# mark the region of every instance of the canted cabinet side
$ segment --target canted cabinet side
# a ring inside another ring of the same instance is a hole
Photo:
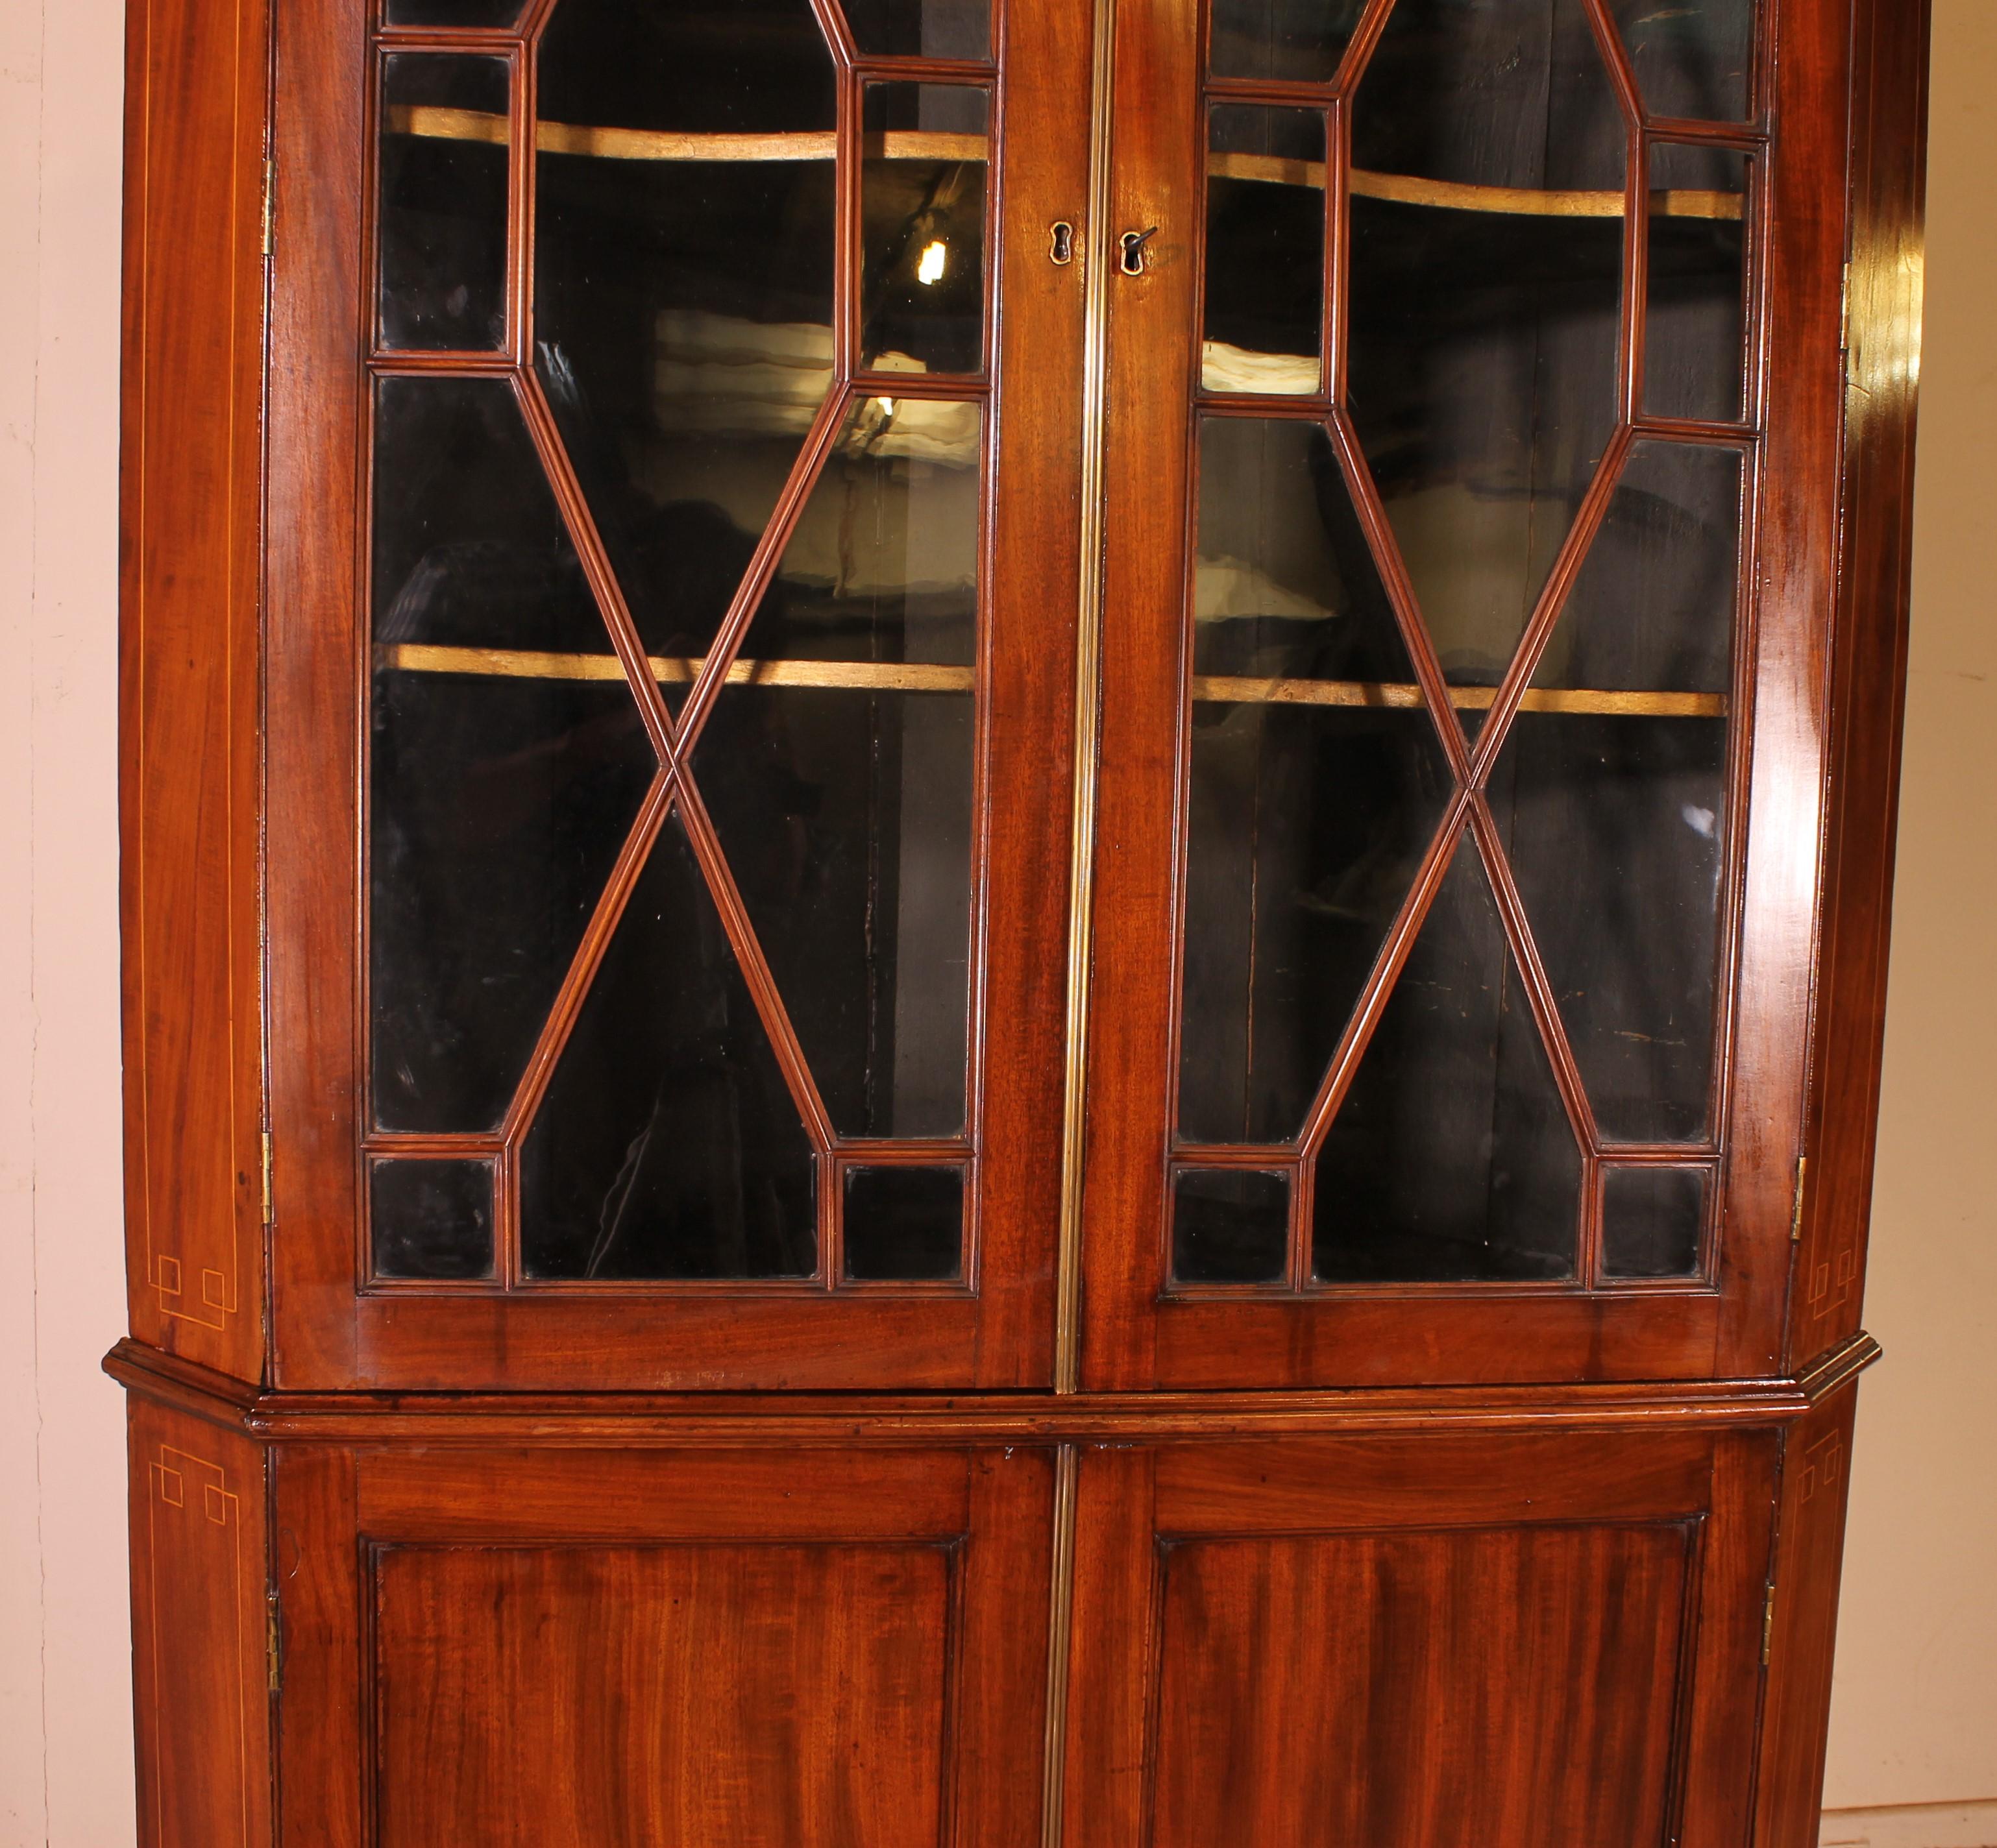
[[[259,647],[267,13],[262,0],[135,0],[129,12],[122,457],[121,682],[123,988],[128,1287],[133,1332],[157,1346],[247,1379],[260,1375],[264,1350],[259,892]]]

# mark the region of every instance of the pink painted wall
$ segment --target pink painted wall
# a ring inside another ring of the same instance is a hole
[[[124,1848],[133,1842],[121,1407],[96,1362],[120,1329],[115,770],[115,469],[121,12],[118,0],[0,0],[0,1848]],[[1913,679],[1870,1322],[1890,1350],[1863,1398],[1829,1798],[1840,1805],[1950,1806],[1830,1829],[1828,1839],[1942,1848],[1988,1840],[1977,1818],[1997,1814],[1997,1193],[1986,1177],[1997,1000],[1991,919],[1997,915],[1997,642],[1987,539],[1997,474],[1997,366],[1987,306],[1997,295],[1997,221],[1987,193],[1997,153],[1997,0],[1937,0],[1935,160]]]

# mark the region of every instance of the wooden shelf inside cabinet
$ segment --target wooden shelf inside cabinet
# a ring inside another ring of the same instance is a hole
[[[624,676],[616,656],[401,643],[378,645],[374,654],[377,670],[457,675],[574,681],[615,681]],[[968,692],[974,685],[974,670],[969,666],[912,663],[737,659],[726,670],[726,684],[931,692]],[[1422,690],[1414,684],[1198,674],[1191,687],[1195,702],[1416,709],[1424,704]],[[1706,692],[1530,688],[1523,696],[1522,711],[1588,715],[1721,718],[1728,712],[1726,695]],[[660,684],[691,684],[704,667],[704,658],[651,657],[649,667]],[[1490,686],[1450,688],[1450,704],[1460,710],[1485,711],[1495,703],[1499,690]]]
[[[711,162],[833,160],[836,156],[836,135],[831,131],[744,133],[652,131],[543,121],[536,126],[534,145],[539,153],[631,160]],[[1355,197],[1442,209],[1535,217],[1622,217],[1627,206],[1625,192],[1612,189],[1545,189],[1471,184],[1354,168],[1350,184]],[[389,131],[425,137],[506,144],[511,126],[504,116],[440,106],[407,105],[389,110]],[[981,162],[988,158],[988,137],[968,133],[892,130],[864,138],[862,151],[869,157],[895,160]],[[1326,164],[1249,153],[1219,152],[1209,154],[1206,171],[1212,178],[1323,189],[1327,184]],[[1654,216],[1740,221],[1745,213],[1742,195],[1720,191],[1675,189],[1654,191],[1648,208]]]

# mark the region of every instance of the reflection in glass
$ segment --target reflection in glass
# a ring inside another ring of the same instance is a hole
[[[374,1120],[384,1129],[429,1132],[485,1131],[498,1126],[657,764],[509,384],[501,380],[434,378],[383,379],[377,387],[374,465],[370,956]],[[557,652],[587,679],[546,675],[519,652]]]
[[[874,83],[865,86],[862,153],[861,353],[862,366],[880,371],[975,374],[983,367],[988,97],[984,88],[917,83]]]
[[[940,59],[983,60],[990,57],[990,0],[843,0],[845,13],[858,50],[869,56],[919,56]]]
[[[1193,670],[1178,1119],[1181,1136],[1199,1142],[1271,1143],[1296,1136],[1447,799],[1452,783],[1430,718],[1420,705],[1405,650],[1324,429],[1305,422],[1213,416],[1201,422],[1199,533],[1193,590]]]
[[[526,1275],[534,1279],[793,1277],[810,1275],[816,1264],[814,1158],[798,1112],[676,813],[664,826],[625,909],[526,1141],[520,1174],[523,1251]]]
[[[1181,1284],[1280,1283],[1287,1272],[1290,1185],[1288,1174],[1230,1168],[1181,1168],[1174,1174],[1172,1217],[1172,1281]]]
[[[1712,1069],[1720,884],[1724,859],[1726,722],[1722,718],[1637,715],[1592,715],[1525,712],[1515,720],[1489,790],[1529,918],[1602,1134],[1610,1140],[1685,1140],[1705,1133]]]
[[[1731,685],[1733,621],[1737,594],[1743,495],[1742,460],[1739,452],[1714,446],[1643,440],[1633,445],[1606,515],[1532,679],[1538,688],[1623,689],[1725,695]]]
[[[1203,381],[1208,390],[1310,395],[1321,390],[1326,232],[1325,118],[1313,110],[1217,105],[1210,111],[1205,262]]]
[[[483,1160],[442,1160],[387,1159],[370,1164],[370,1209],[374,1274],[379,1278],[456,1281],[487,1279],[495,1275],[491,1163]]]
[[[508,203],[509,73],[503,58],[397,53],[384,60],[378,226],[379,340],[386,349],[492,350],[504,344]]]
[[[1631,57],[1646,113],[1651,116],[1720,122],[1743,121],[1750,113],[1750,81],[1756,0],[1610,0],[1610,9]]]
[[[1746,353],[1746,240],[1748,184],[1747,157],[1726,150],[1661,143],[1650,152],[1648,282],[1644,359],[1644,405],[1653,415],[1737,422],[1743,415]]]
[[[1348,395],[1352,415],[1446,675],[1456,685],[1493,685],[1502,676],[1616,422],[1626,126],[1582,5],[1552,0],[1400,0],[1368,66],[1354,102]]]
[[[695,0],[670,7],[633,7],[625,0],[561,0],[540,48],[535,263],[536,365],[647,650],[668,657],[704,656],[795,463],[830,381],[836,216],[834,67],[808,0]]]
[[[849,1167],[845,1173],[843,1242],[846,1277],[854,1281],[946,1281],[961,1275],[964,1188],[964,1171],[957,1167],[919,1168],[895,1166]]]
[[[1604,1272],[1612,1278],[1639,1279],[1687,1277],[1696,1273],[1706,1216],[1709,1174],[1703,1169],[1640,1167],[1606,1169],[1602,1233]]]
[[[1211,20],[1210,69],[1216,77],[1329,82],[1335,78],[1343,53],[1364,12],[1366,0],[1214,0]]]
[[[846,1135],[954,1136],[964,1129],[970,951],[980,421],[976,405],[896,398],[858,401],[808,499],[743,645],[742,661],[789,663],[778,681],[761,665],[743,667],[721,692],[695,752],[695,772],[747,909],[836,1129]]]
[[[1581,1175],[1580,1154],[1473,840],[1463,836],[1322,1149],[1317,1172],[1313,1268],[1319,1280],[1338,1282],[1558,1280],[1574,1275]]]

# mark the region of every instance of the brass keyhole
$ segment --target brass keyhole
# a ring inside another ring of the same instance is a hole
[[[1067,266],[1071,262],[1074,253],[1074,226],[1067,221],[1057,221],[1050,227],[1050,260],[1057,266]]]
[[[1142,274],[1145,263],[1145,245],[1156,235],[1159,227],[1155,225],[1140,232],[1128,230],[1121,236],[1119,266],[1124,274],[1134,277]]]

